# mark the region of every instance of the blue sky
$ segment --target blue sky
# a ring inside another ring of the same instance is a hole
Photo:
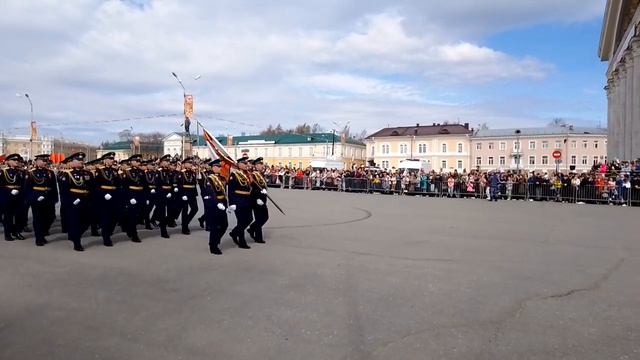
[[[543,126],[556,116],[575,124],[606,126],[606,100],[603,88],[605,67],[596,56],[605,0],[453,0],[448,2],[424,0],[369,1],[361,0],[283,0],[273,4],[254,0],[163,0],[74,0],[67,2],[5,0],[0,7],[0,46],[7,50],[0,59],[3,75],[0,79],[0,123],[5,133],[28,133],[28,108],[24,98],[15,98],[15,92],[28,92],[33,100],[40,133],[98,142],[114,138],[119,130],[171,132],[179,130],[180,115],[143,120],[137,118],[182,113],[182,92],[170,72],[177,72],[195,99],[195,115],[215,133],[256,133],[271,123],[292,127],[303,122],[320,124],[329,130],[333,123],[350,124],[352,130],[374,132],[383,126],[456,121],[500,127]]]

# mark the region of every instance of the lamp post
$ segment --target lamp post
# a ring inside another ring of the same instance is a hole
[[[30,107],[30,124],[29,128],[31,132],[30,137],[29,159],[30,160],[32,159],[33,145],[33,136],[34,116],[33,103],[28,93],[20,94],[22,93],[17,93],[16,96],[19,97],[23,97],[23,96],[28,100]]]
[[[190,142],[191,140],[189,132],[190,119],[186,117],[186,112],[185,115],[185,133],[187,133],[183,136],[182,147],[182,158],[184,159],[185,155],[185,151],[186,137],[188,136]],[[179,77],[175,72],[172,72],[173,77],[176,79],[183,91],[183,101],[184,99],[186,104],[186,101],[187,95],[185,86]],[[199,125],[197,122],[197,139],[198,143],[197,146],[199,146]],[[199,80],[202,76],[198,75],[194,77],[195,81]]]
[[[520,137],[521,131],[520,129],[516,129],[515,131],[516,137],[516,142],[517,146],[516,153],[516,169],[517,173],[519,173],[520,161],[520,148],[521,150]]]

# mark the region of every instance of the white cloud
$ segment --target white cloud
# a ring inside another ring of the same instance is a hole
[[[378,114],[404,114],[409,117],[430,114],[449,117],[461,111],[457,106],[439,105],[459,102],[425,95],[460,84],[515,80],[543,79],[554,67],[531,57],[518,57],[477,44],[482,36],[511,27],[543,21],[578,21],[591,18],[603,9],[602,0],[526,1],[486,0],[431,1],[333,0],[283,1],[268,3],[247,0],[185,1],[171,0],[158,1],[76,0],[62,2],[51,0],[4,0],[0,6],[0,46],[7,50],[0,59],[0,94],[7,100],[0,102],[0,121],[5,125],[25,116],[23,102],[6,96],[19,90],[32,92],[38,120],[63,125],[65,121],[123,118],[148,114],[180,112],[181,91],[170,74],[174,70],[186,79],[195,74],[204,75],[200,81],[186,81],[186,85],[196,96],[196,114],[203,118],[221,116],[256,125],[253,129],[239,126],[219,131],[257,130],[266,122],[294,123],[301,120],[349,117],[352,123],[371,128],[387,124]],[[113,132],[124,123],[87,125],[99,138],[105,129]],[[175,129],[175,119],[163,119],[153,124],[165,130]],[[134,123],[141,131],[146,125]]]

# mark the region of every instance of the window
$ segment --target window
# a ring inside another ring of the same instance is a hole
[[[462,153],[463,151],[463,145],[462,143],[458,143],[457,146],[457,151],[458,153]]]
[[[506,164],[506,158],[504,156],[500,156],[499,160],[499,164],[502,166],[505,166]]]
[[[535,150],[536,148],[536,142],[534,141],[529,141],[529,149],[531,150]]]
[[[428,153],[427,152],[427,144],[419,144],[418,147],[418,152],[422,154]]]
[[[292,157],[292,149],[290,146],[288,149],[288,157]]]
[[[577,160],[575,155],[572,155],[571,158],[571,165],[575,165],[577,164]]]
[[[441,164],[442,169],[447,169],[447,160],[443,160],[442,159]]]
[[[586,156],[582,156],[581,163],[583,165],[587,165],[588,163],[588,157]]]
[[[562,142],[558,140],[556,140],[555,143],[555,149],[561,149],[562,145]]]
[[[482,148],[482,143],[476,143],[476,150],[481,150]]]
[[[303,148],[301,147],[299,147],[298,156],[301,157],[302,157],[303,152]]]
[[[447,145],[448,144],[444,143],[442,145],[442,153],[446,153],[447,151]]]
[[[494,157],[488,157],[488,165],[494,165]]]
[[[575,149],[576,147],[577,149],[577,143],[574,139],[572,142],[571,140],[571,148]]]
[[[582,143],[582,147],[583,149],[587,149],[588,147],[588,141],[584,140]]]
[[[529,165],[535,165],[535,156],[529,156]]]
[[[593,159],[593,164],[598,164],[599,162],[599,158],[598,156],[594,156]]]
[[[390,150],[390,146],[387,144],[381,146],[381,150],[382,154],[389,154]]]
[[[308,150],[310,158],[311,157],[315,156],[314,155],[314,149],[313,147],[309,147]]]
[[[457,169],[462,169],[463,167],[463,162],[462,160],[458,160],[457,163]]]
[[[385,161],[387,160],[383,161],[382,162],[382,168],[384,169],[388,169],[389,167],[389,161]]]
[[[506,150],[506,142],[500,142],[499,147],[500,145],[500,150],[502,151]]]
[[[407,152],[407,145],[405,144],[400,144],[400,154],[406,154]]]
[[[476,166],[481,166],[482,164],[482,158],[480,157],[476,157]]]
[[[370,156],[373,157],[375,156],[375,146],[372,146],[370,150]]]
[[[548,156],[542,156],[542,165],[547,165],[549,164],[549,160]]]
[[[544,149],[548,149],[549,147],[549,142],[547,141],[542,141],[542,148]]]
[[[518,141],[514,141],[514,150],[519,151],[520,149],[520,142]]]
[[[594,148],[597,149],[598,149],[599,145],[598,141],[594,141]]]
[[[493,150],[494,148],[494,144],[493,142],[489,142],[488,144],[488,148],[489,150]]]

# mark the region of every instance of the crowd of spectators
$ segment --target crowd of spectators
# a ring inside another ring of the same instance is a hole
[[[325,190],[379,193],[403,195],[418,195],[457,198],[473,198],[493,200],[519,200],[609,204],[625,206],[629,205],[640,206],[640,159],[635,161],[614,161],[607,163],[594,164],[590,171],[578,172],[558,172],[497,169],[493,171],[421,171],[392,169],[388,170],[360,167],[349,170],[305,168],[299,169],[285,167],[271,166],[266,169],[265,176],[270,186],[294,189]]]

